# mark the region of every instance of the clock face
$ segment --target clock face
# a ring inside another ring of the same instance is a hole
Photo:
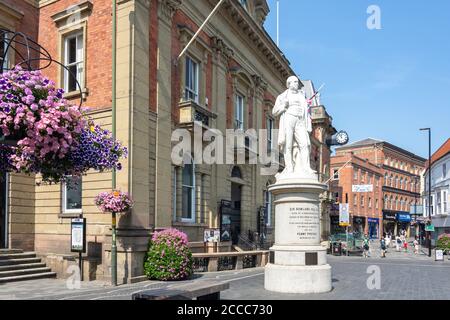
[[[336,141],[340,144],[342,145],[346,144],[349,140],[348,134],[344,131],[342,131],[338,133],[336,137]]]

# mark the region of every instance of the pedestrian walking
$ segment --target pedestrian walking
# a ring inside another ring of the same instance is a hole
[[[369,239],[367,235],[365,235],[363,242],[363,254],[364,258],[366,258],[370,257],[370,243]]]
[[[381,250],[381,258],[386,258],[386,241],[383,237],[381,240],[380,246]]]
[[[391,239],[391,238],[390,234],[387,234],[385,238],[385,242],[386,250],[390,247]]]
[[[414,252],[415,254],[419,254],[419,241],[417,239],[417,238],[415,239],[413,245],[414,243]]]
[[[405,239],[403,243],[403,248],[405,252],[408,252],[408,241]]]
[[[395,242],[396,247],[396,251],[399,252],[400,252],[400,247],[402,243],[401,239],[397,234]]]

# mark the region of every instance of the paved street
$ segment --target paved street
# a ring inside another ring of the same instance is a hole
[[[450,261],[437,262],[425,255],[417,256],[411,253],[395,252],[391,249],[386,259],[378,258],[378,252],[374,251],[371,258],[328,256],[328,260],[332,267],[333,289],[331,293],[311,295],[283,294],[268,292],[263,289],[264,277],[264,269],[260,268],[218,273],[200,274],[193,281],[200,281],[213,278],[230,282],[230,289],[222,293],[222,299],[239,300],[249,299],[258,300],[298,299],[303,300],[316,299],[320,300],[333,299],[360,299],[364,300],[393,299],[423,300],[430,299],[450,299]],[[83,283],[81,289],[69,290],[65,280],[35,280],[37,281],[19,282],[0,285],[0,299],[13,299],[98,300],[129,300],[134,292],[152,288],[171,287],[174,283],[165,283],[150,281],[113,288],[106,283],[99,282]],[[370,290],[367,286],[367,279],[372,275],[367,273],[370,266],[378,266],[380,271],[381,286],[379,290]]]

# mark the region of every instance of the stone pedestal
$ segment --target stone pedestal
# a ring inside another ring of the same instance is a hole
[[[320,224],[319,195],[327,189],[326,185],[319,183],[317,179],[311,178],[306,179],[293,177],[280,177],[277,182],[268,189],[274,195],[275,217],[275,245],[271,248],[270,263],[266,266],[265,275],[265,289],[270,291],[286,293],[322,293],[332,291],[331,266],[326,263],[326,249],[320,245]]]

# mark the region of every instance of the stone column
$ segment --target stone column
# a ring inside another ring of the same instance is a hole
[[[266,266],[265,277],[265,290],[287,293],[322,293],[331,291],[331,266],[326,263],[326,249],[320,245],[320,224],[319,195],[326,190],[327,186],[314,179],[306,179],[291,177],[278,180],[276,184],[270,186],[269,190],[274,195],[275,217],[275,244],[271,249],[271,262]]]
[[[158,81],[157,86],[157,145],[156,152],[157,156],[156,181],[156,211],[155,226],[159,228],[171,227],[172,223],[172,215],[168,214],[171,208],[171,197],[167,196],[172,193],[171,166],[172,166],[171,153],[172,117],[172,70],[173,66],[172,53],[172,18],[174,13],[181,4],[181,0],[160,0],[158,3],[158,8],[154,8],[158,13],[158,44],[158,53],[157,76]]]
[[[132,279],[143,275],[143,261],[148,244],[148,240],[153,221],[151,221],[149,208],[150,200],[150,168],[150,133],[149,78],[149,61],[148,57],[149,47],[149,0],[124,0],[118,1],[117,10],[117,118],[117,138],[129,148],[129,156],[123,163],[123,169],[117,173],[117,188],[130,192],[135,203],[132,212],[119,218],[117,234],[117,278],[119,283],[131,282]],[[110,277],[110,267],[111,233],[108,234],[105,241],[104,270],[103,274],[106,280]]]

